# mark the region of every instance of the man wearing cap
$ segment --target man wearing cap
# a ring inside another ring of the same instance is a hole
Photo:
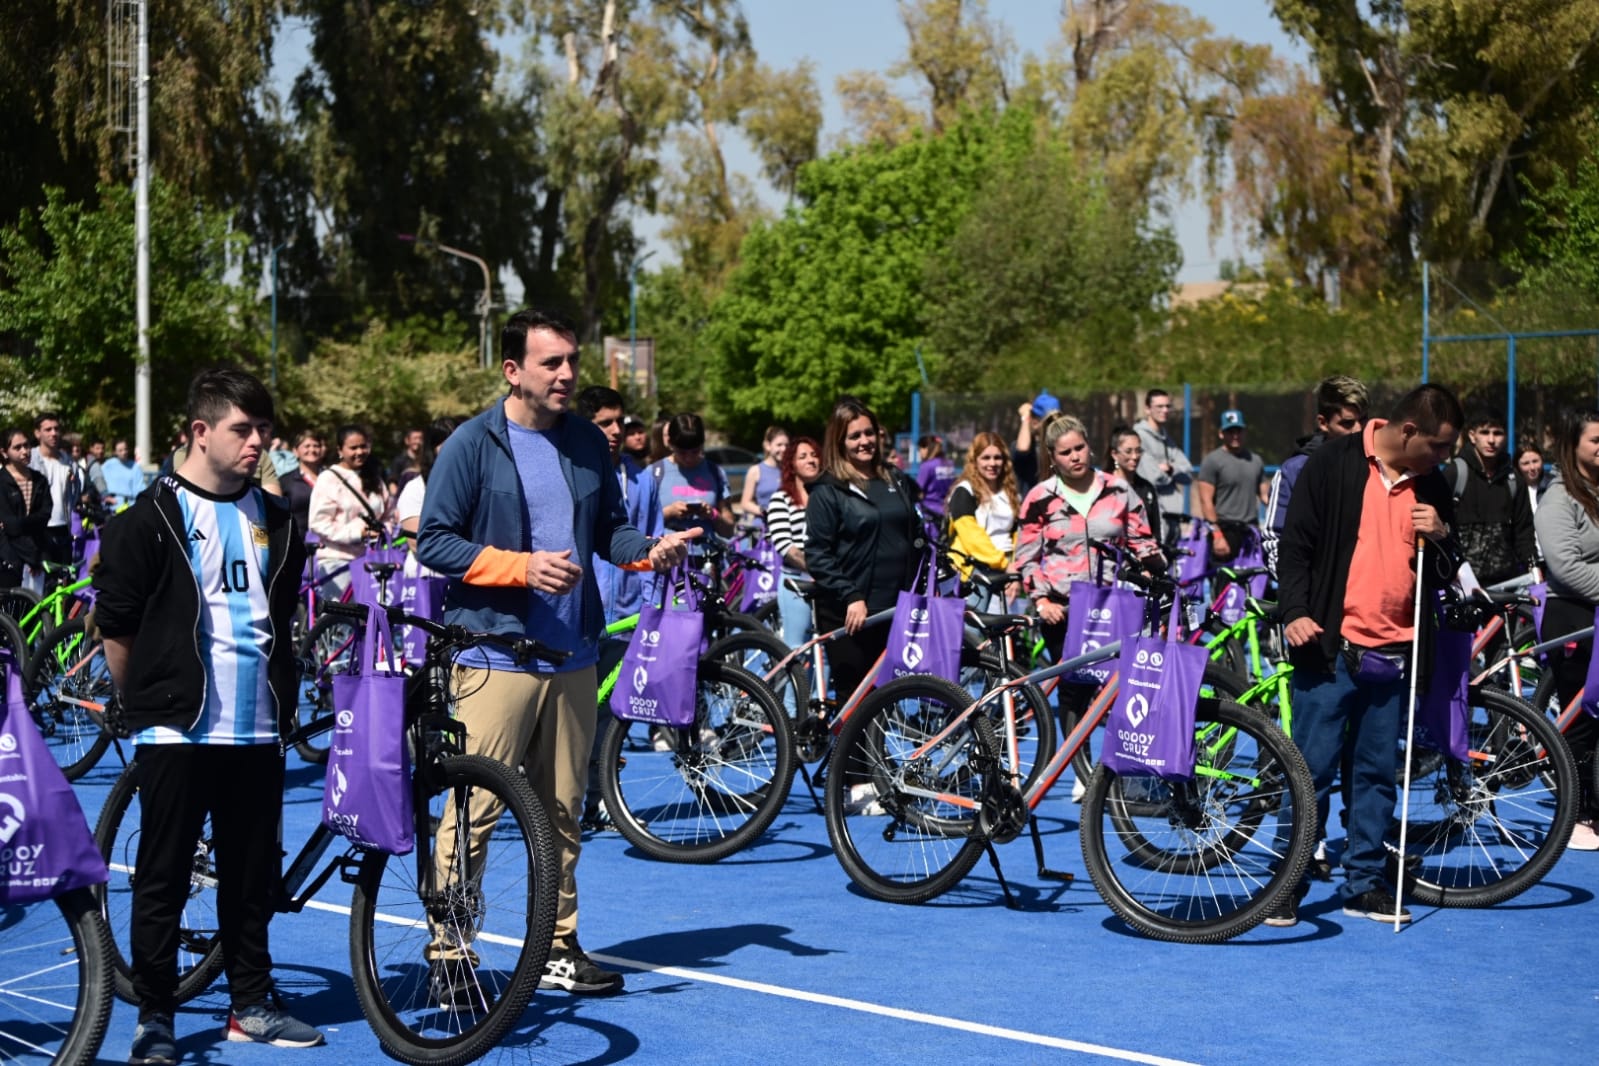
[[[1163,546],[1170,548],[1180,536],[1182,518],[1186,509],[1184,494],[1192,479],[1192,464],[1180,446],[1166,433],[1165,425],[1171,410],[1170,393],[1154,387],[1145,395],[1146,417],[1133,426],[1142,446],[1142,456],[1136,469],[1137,474],[1155,487],[1159,501],[1162,520],[1160,535]]]
[[[1034,444],[1034,433],[1040,423],[1051,414],[1060,411],[1060,401],[1044,389],[1032,401],[1024,402],[1018,409],[1020,423],[1011,458],[1019,492],[1024,495],[1038,480],[1038,459]]]
[[[1204,456],[1197,479],[1198,516],[1210,523],[1212,530],[1211,554],[1217,560],[1230,560],[1236,556],[1249,529],[1258,528],[1259,506],[1267,501],[1269,490],[1264,478],[1264,461],[1245,445],[1245,423],[1241,410],[1230,409],[1222,412],[1219,435],[1223,445]]]

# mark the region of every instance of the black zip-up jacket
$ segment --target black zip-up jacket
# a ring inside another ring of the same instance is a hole
[[[1456,520],[1461,525],[1483,525],[1508,527],[1514,555],[1523,572],[1537,561],[1537,548],[1530,495],[1516,473],[1513,460],[1502,455],[1495,475],[1488,475],[1475,448],[1467,446],[1457,460],[1465,465],[1466,472],[1460,497],[1456,502]],[[1444,467],[1453,494],[1455,473],[1452,462]],[[1497,580],[1496,576],[1479,574],[1479,580]]]
[[[1307,616],[1323,629],[1319,642],[1290,650],[1290,659],[1297,668],[1330,674],[1340,649],[1340,630],[1349,570],[1359,532],[1365,486],[1370,470],[1361,432],[1324,443],[1308,458],[1296,482],[1279,548],[1280,609],[1284,625]],[[1452,493],[1443,475],[1435,470],[1415,479],[1415,496],[1421,502],[1431,504],[1451,529],[1442,547],[1429,541],[1425,579],[1428,591],[1440,590],[1451,581],[1460,563],[1460,551],[1453,534],[1454,512]],[[1423,610],[1420,673],[1425,676],[1430,668],[1434,611]]]
[[[903,534],[913,549],[905,560],[878,560],[879,512],[861,489],[825,472],[808,487],[805,552],[807,567],[823,596],[841,608],[856,600],[869,601],[874,572],[882,566],[900,566],[905,570],[898,584],[902,590],[910,587],[927,546],[926,533],[915,507],[920,492],[914,481],[890,467],[889,475],[912,517]]]
[[[51,509],[50,484],[39,472],[26,468],[33,488],[31,507],[25,507],[22,489],[10,471],[0,467],[0,563],[16,568],[23,564],[38,567],[41,563],[40,543],[44,535]]]
[[[159,477],[129,508],[112,518],[104,528],[99,564],[94,573],[96,625],[107,638],[134,637],[121,696],[129,730],[155,726],[191,729],[203,713],[209,674],[197,641],[202,595],[189,563],[181,510],[174,494],[181,482],[171,474]],[[280,732],[293,722],[298,674],[290,631],[305,559],[303,539],[284,500],[263,494],[268,537],[267,594],[272,636],[268,656],[268,679],[277,705]],[[259,488],[252,483],[237,495],[219,498],[182,482],[184,490],[211,499],[235,500]]]

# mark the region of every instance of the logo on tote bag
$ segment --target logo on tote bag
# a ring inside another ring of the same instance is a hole
[[[26,811],[21,801],[10,794],[0,793],[0,805],[10,809],[0,821],[0,844],[9,844],[12,839],[21,828],[26,818]]]
[[[330,791],[330,797],[332,804],[336,807],[340,806],[348,788],[348,781],[341,768],[334,766],[333,771],[334,777],[333,786]]]
[[[16,738],[10,732],[0,736],[0,752],[9,753],[14,752],[18,746]]]
[[[1143,722],[1149,711],[1149,700],[1141,693],[1135,693],[1129,698],[1126,710],[1128,721],[1133,727],[1137,727]]]
[[[635,668],[632,679],[632,683],[636,694],[642,695],[647,687],[649,680],[648,670],[642,665]]]
[[[923,660],[924,654],[919,644],[912,642],[907,642],[903,650],[901,660],[907,668],[914,670]]]

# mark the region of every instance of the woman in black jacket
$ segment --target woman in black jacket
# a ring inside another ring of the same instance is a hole
[[[3,444],[3,467],[0,471],[0,588],[13,588],[23,583],[25,567],[37,572],[42,564],[41,546],[51,509],[50,489],[45,477],[29,466],[30,447],[28,434],[19,429],[7,429],[0,433]],[[33,581],[34,591],[42,593],[42,582]]]
[[[889,626],[862,627],[867,615],[894,607],[899,592],[909,587],[928,544],[917,509],[917,484],[884,461],[881,427],[875,414],[858,400],[846,396],[836,403],[824,436],[821,476],[810,486],[806,514],[805,559],[816,585],[817,632],[844,627],[848,635],[834,641],[827,650],[835,696],[840,703],[847,700],[887,645]]]

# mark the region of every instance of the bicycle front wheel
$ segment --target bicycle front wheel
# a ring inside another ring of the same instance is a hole
[[[770,689],[751,673],[730,663],[702,657],[697,666],[695,720],[686,728],[651,727],[617,718],[608,730],[600,752],[601,785],[607,808],[617,828],[629,842],[654,859],[672,862],[714,862],[749,845],[769,827],[786,801],[794,769],[793,739],[787,716]],[[628,734],[651,735],[650,751],[623,753]]]
[[[435,765],[418,767],[416,781],[417,854],[401,857],[367,851],[356,880],[350,924],[351,970],[360,1006],[385,1051],[402,1062],[443,1066],[469,1062],[483,1055],[516,1023],[533,996],[549,954],[560,875],[548,818],[523,776],[495,760],[480,756],[445,756]]]
[[[108,882],[94,889],[111,937],[109,951],[117,997],[134,1004],[131,963],[132,899],[138,876],[136,862],[141,833],[141,810],[139,800],[140,767],[134,762],[120,776],[107,797],[95,828],[95,842],[109,869]],[[190,888],[179,918],[177,1002],[186,1002],[203,992],[223,967],[216,899],[217,881],[210,819],[207,815],[197,839],[190,868]]]
[[[104,1037],[112,1009],[108,934],[90,889],[75,889],[51,901],[6,909],[0,923],[4,944],[0,951],[0,1061],[21,1063],[86,1064],[94,1061]]]
[[[1099,894],[1128,925],[1149,937],[1187,943],[1215,942],[1239,935],[1261,922],[1281,895],[1297,887],[1316,843],[1316,808],[1313,781],[1301,754],[1284,733],[1260,714],[1227,701],[1201,698],[1196,715],[1196,768],[1192,781],[1166,781],[1152,777],[1120,776],[1100,765],[1083,799],[1081,836],[1084,861]]]
[[[782,706],[791,721],[799,721],[809,712],[810,686],[805,661],[794,661],[780,671],[774,669],[791,651],[776,634],[768,631],[747,630],[731,633],[713,642],[707,649],[704,657],[726,661],[747,670],[764,681]]]
[[[114,690],[101,641],[88,639],[83,619],[73,619],[54,630],[29,659],[23,685],[35,720],[56,763],[69,781],[79,779],[100,760],[112,740],[101,727],[103,716],[100,711],[111,698]]]
[[[827,827],[834,851],[851,880],[874,899],[911,904],[933,898],[952,888],[971,870],[985,846],[978,819],[983,797],[1006,780],[1014,787],[1020,775],[998,772],[997,753],[984,749],[976,727],[991,720],[977,713],[952,727],[951,723],[973,701],[968,691],[942,678],[909,674],[872,691],[844,725],[829,765],[825,793]],[[1020,793],[1007,790],[1013,809]],[[1025,808],[1017,813],[1025,824]]]
[[[1543,713],[1501,690],[1479,686],[1469,692],[1468,759],[1461,761],[1417,748],[1409,791],[1406,891],[1421,904],[1432,906],[1486,906],[1509,899],[1535,884],[1559,858],[1570,836],[1579,797],[1578,769],[1563,737]]]

